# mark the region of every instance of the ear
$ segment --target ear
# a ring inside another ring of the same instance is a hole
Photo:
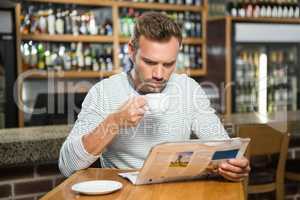
[[[128,43],[128,54],[132,62],[134,62],[135,58],[136,51],[133,45],[132,41],[131,39]]]

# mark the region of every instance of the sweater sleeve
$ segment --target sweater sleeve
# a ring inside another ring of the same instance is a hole
[[[69,135],[63,144],[60,151],[59,162],[59,168],[61,172],[64,176],[69,176],[78,170],[83,169],[88,167],[99,158],[100,155],[95,156],[87,152],[83,146],[82,137],[90,132],[98,126],[103,120],[105,118],[104,105],[103,100],[104,102],[103,88],[101,82],[91,88],[84,100],[82,104],[82,107],[77,119]]]

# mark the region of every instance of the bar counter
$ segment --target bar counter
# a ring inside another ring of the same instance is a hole
[[[58,159],[60,147],[72,128],[72,125],[54,125],[50,126],[46,126],[22,128],[4,129],[0,130],[0,158],[0,166],[6,166],[28,164],[42,163],[46,162],[57,161]],[[292,136],[296,138],[300,137],[300,111],[294,112],[282,113],[276,116],[271,115],[264,117],[255,113],[239,114],[235,114],[227,116],[221,116],[222,123],[225,125],[230,125],[232,126],[242,124],[251,124],[255,125],[268,123],[271,124],[277,123],[287,125],[287,127]]]

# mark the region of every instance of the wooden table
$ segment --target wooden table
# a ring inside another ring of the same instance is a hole
[[[104,169],[91,168],[79,171],[51,191],[42,198],[42,200],[70,200],[74,199],[79,200],[148,200],[195,200],[199,200],[203,199],[208,200],[220,200],[218,199],[227,200],[225,199],[231,200],[244,199],[243,185],[241,182],[237,183],[222,181],[202,180],[183,182],[178,182],[137,186],[132,185],[130,182],[118,176],[117,173],[121,170],[109,169]],[[97,196],[88,196],[76,194],[70,189],[73,184],[83,181],[92,180],[100,180],[105,179],[120,181],[123,184],[123,188],[116,192],[110,194]]]

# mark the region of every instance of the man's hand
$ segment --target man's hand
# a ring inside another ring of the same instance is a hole
[[[218,173],[225,178],[232,181],[241,181],[245,179],[249,174],[250,170],[249,161],[245,158],[244,157],[239,159],[234,159],[228,160],[228,161],[221,164],[220,165],[218,169]]]
[[[117,112],[113,114],[116,122],[117,122],[118,126],[122,128],[134,127],[137,126],[142,119],[146,111],[146,100],[144,96],[139,96],[131,98],[121,106]]]

